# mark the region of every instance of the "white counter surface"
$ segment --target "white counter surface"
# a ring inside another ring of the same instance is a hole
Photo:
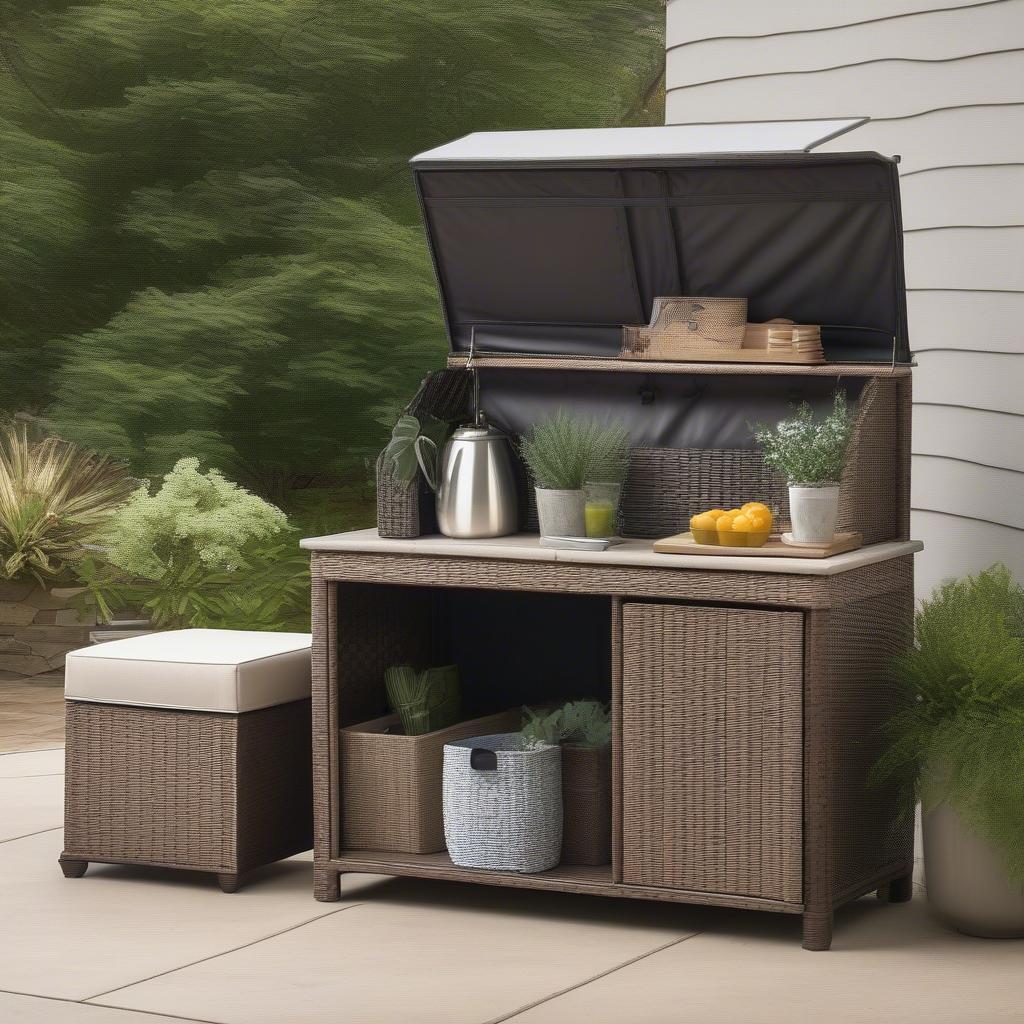
[[[407,540],[381,538],[375,529],[319,537],[303,539],[299,544],[307,550],[330,553],[400,554],[414,556],[486,558],[544,562],[560,562],[719,571],[741,571],[828,576],[923,550],[923,543],[915,540],[879,543],[823,559],[685,555],[654,553],[651,540],[626,540],[601,552],[595,552],[541,548],[538,535],[518,534],[500,538],[475,540],[460,540],[434,535]]]

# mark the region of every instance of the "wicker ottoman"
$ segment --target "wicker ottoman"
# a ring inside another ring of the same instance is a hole
[[[59,860],[66,877],[82,877],[90,862],[139,864],[215,873],[224,892],[236,891],[241,876],[252,869],[308,849],[312,846],[310,723],[310,637],[306,634],[194,629],[150,634],[97,645],[66,656],[66,758],[64,851]]]

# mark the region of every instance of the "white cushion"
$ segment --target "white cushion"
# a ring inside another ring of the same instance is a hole
[[[103,643],[69,653],[66,658],[65,699],[72,700],[232,713],[251,711],[309,697],[311,681],[310,634],[204,629],[188,629],[144,635]]]

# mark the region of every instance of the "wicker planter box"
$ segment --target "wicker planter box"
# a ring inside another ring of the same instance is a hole
[[[611,743],[598,747],[562,746],[563,835],[561,864],[598,866],[610,863],[612,859],[611,835],[612,829],[612,778]]]
[[[471,736],[516,730],[520,725],[520,711],[512,710],[460,723],[419,737],[403,735],[397,714],[343,728],[340,732],[342,819],[342,840],[344,848],[407,853],[431,853],[445,850],[442,808],[442,768],[444,744]]]

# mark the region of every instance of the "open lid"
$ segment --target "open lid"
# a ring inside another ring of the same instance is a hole
[[[415,157],[412,162],[453,352],[468,351],[474,333],[478,352],[614,356],[620,351],[622,326],[648,323],[655,297],[673,295],[747,297],[751,323],[784,316],[799,323],[822,324],[826,357],[833,361],[909,361],[898,176],[895,161],[875,153],[811,153],[812,148],[865,122],[863,118],[842,120],[474,134]]]

